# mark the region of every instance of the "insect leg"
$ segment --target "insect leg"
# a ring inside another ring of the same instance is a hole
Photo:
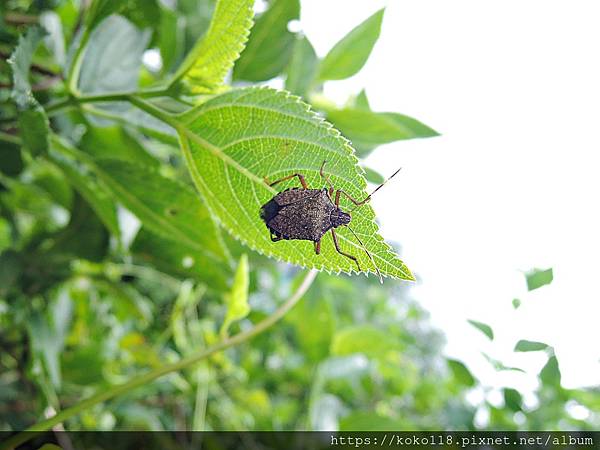
[[[335,200],[335,205],[339,207],[340,195],[340,194],[344,194],[348,199],[358,206],[362,205],[366,203],[370,200],[371,196],[371,194],[361,201],[359,201],[355,199],[343,190],[340,189],[336,191]]]
[[[321,244],[321,240],[314,242],[315,254],[318,255],[320,254]]]
[[[361,270],[361,268],[356,257],[350,254],[344,252],[340,249],[335,230],[331,227],[331,232],[334,244],[335,247],[337,252],[346,257],[352,260],[356,263],[359,273]]]
[[[326,163],[324,160],[320,169],[320,176],[325,179],[326,182],[329,188],[328,191],[330,198],[334,191],[334,187],[330,179],[329,175],[325,175],[323,170]]]
[[[282,236],[278,236],[273,234],[274,233],[270,233],[270,237],[272,241],[272,242],[276,242],[282,240],[283,238]]]
[[[265,176],[264,180],[269,186],[273,186],[281,182],[291,179],[297,176],[303,188],[304,189],[308,189],[308,187],[303,175],[299,174],[300,173],[296,173],[291,175],[290,175],[277,180],[273,182],[270,182]]]

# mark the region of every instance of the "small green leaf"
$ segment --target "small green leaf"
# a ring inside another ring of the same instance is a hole
[[[453,375],[457,380],[459,382],[465,386],[470,387],[474,386],[477,382],[467,367],[461,362],[457,360],[449,359],[448,358],[447,363]]]
[[[514,349],[515,352],[522,352],[541,351],[550,348],[547,344],[539,342],[533,341],[523,340],[519,340],[516,345]]]
[[[250,307],[248,303],[249,276],[248,259],[246,254],[243,254],[240,259],[238,265],[230,292],[225,295],[225,302],[227,307],[227,311],[222,325],[220,331],[221,337],[226,337],[231,324],[242,319],[248,315],[250,311]]]
[[[532,270],[526,273],[526,277],[528,292],[539,288],[545,285],[550,284],[553,280],[553,269],[551,268],[546,270],[536,269]]]
[[[186,81],[193,93],[212,93],[218,90],[222,85],[225,77],[244,48],[252,25],[253,11],[253,0],[218,0],[213,15],[208,31],[196,44],[189,53],[177,71],[172,82],[173,83],[182,78]]]
[[[105,19],[92,33],[83,59],[79,81],[79,88],[81,92],[88,94],[97,94],[111,92],[125,92],[134,90],[138,87],[139,71],[142,62],[142,55],[149,41],[151,34],[149,30],[141,31],[122,16],[110,16]]]
[[[167,8],[162,8],[160,23],[157,30],[158,36],[158,46],[160,50],[162,61],[162,73],[167,73],[181,57],[184,49],[184,31],[180,25],[179,15]]]
[[[29,28],[26,34],[19,38],[19,42],[8,62],[12,69],[13,83],[12,97],[17,105],[18,113],[18,120],[21,138],[24,146],[34,155],[44,154],[48,148],[48,133],[49,129],[48,120],[44,111],[32,94],[29,78],[29,71],[34,53],[41,40],[47,33],[37,25]]]
[[[510,388],[504,388],[503,393],[505,406],[514,412],[522,410],[522,398],[521,394],[517,390]]]
[[[369,101],[367,97],[365,89],[364,89],[360,91],[360,92],[356,97],[354,101],[354,107],[357,109],[363,110],[367,110],[367,111],[371,110]]]
[[[484,334],[491,340],[495,339],[494,338],[494,334],[492,328],[488,325],[484,323],[478,321],[472,320],[467,320],[469,324],[476,328]]]
[[[338,272],[350,272],[356,270],[356,264],[336,251],[330,233],[324,235],[320,255],[316,255],[312,242],[294,241],[271,242],[267,228],[260,217],[260,208],[279,191],[265,184],[264,177],[274,180],[301,171],[311,187],[321,188],[325,184],[318,173],[323,161],[328,161],[324,171],[329,174],[334,185],[356,198],[366,198],[366,182],[360,172],[352,149],[347,141],[296,97],[266,88],[247,88],[232,91],[218,96],[180,116],[172,116],[170,122],[179,132],[182,147],[190,174],[212,213],[233,236],[257,251],[298,265]],[[383,275],[410,280],[415,278],[379,235],[372,208],[368,204],[353,210],[351,225],[366,247]],[[362,271],[375,273],[375,266],[360,244],[345,227],[340,227],[337,232],[342,250],[348,251],[358,258]],[[291,181],[282,185],[280,190],[297,185]],[[342,199],[341,207],[351,209],[350,202]]]
[[[561,374],[560,370],[556,356],[552,355],[549,358],[546,364],[542,369],[539,375],[541,380],[544,385],[560,387],[561,383]]]
[[[516,371],[524,373],[526,372],[523,369],[515,367],[507,366],[505,364],[498,360],[493,358],[486,354],[487,353],[482,352],[482,354],[494,368],[497,371]]]
[[[521,300],[517,298],[514,298],[512,301],[512,305],[514,309],[518,309],[521,305]]]
[[[382,184],[385,180],[385,178],[375,170],[365,166],[361,166],[365,172],[365,178],[366,178],[368,182],[378,185]]]
[[[268,80],[280,74],[286,66],[292,53],[295,35],[288,30],[288,22],[299,18],[300,12],[300,5],[298,0],[274,0],[266,11],[258,17],[244,49],[234,67],[233,78],[237,80],[260,81]]]
[[[12,97],[19,107],[19,108],[24,109],[29,107],[33,104],[38,104],[32,94],[29,79],[29,72],[34,52],[43,38],[47,34],[45,30],[38,26],[34,26],[27,29],[27,31],[24,35],[20,36],[18,44],[8,61],[12,71],[13,84]]]
[[[358,325],[346,328],[339,331],[334,335],[331,347],[331,354],[338,356],[343,356],[355,353],[364,353],[365,355],[374,357],[381,356],[390,351],[401,350],[401,343],[392,335],[372,325]]]
[[[357,73],[365,64],[379,36],[384,13],[383,9],[377,12],[355,28],[334,46],[325,57],[321,63],[318,78],[321,80],[339,80],[347,78]]]
[[[358,154],[362,157],[366,156],[375,146],[401,140],[439,136],[437,132],[413,118],[397,113],[379,113],[363,109],[351,108],[337,109],[325,108],[326,117],[349,139],[357,149]]]
[[[294,44],[292,55],[286,70],[286,74],[285,89],[298,96],[306,98],[309,96],[312,85],[316,75],[318,60],[317,56],[313,47],[309,41],[305,36],[298,36]]]

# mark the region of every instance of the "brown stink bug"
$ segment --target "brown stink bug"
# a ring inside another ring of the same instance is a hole
[[[264,180],[269,186],[273,186],[284,181],[297,177],[302,187],[298,188],[290,188],[279,193],[261,207],[261,217],[264,221],[271,234],[271,241],[276,242],[282,240],[306,240],[314,242],[315,253],[320,255],[321,241],[326,232],[331,231],[333,242],[337,252],[355,262],[360,273],[361,268],[356,257],[341,250],[335,229],[341,226],[347,226],[373,263],[380,279],[381,275],[371,255],[357,235],[349,226],[351,219],[351,214],[342,210],[339,205],[341,194],[345,196],[358,207],[368,202],[373,194],[398,173],[400,168],[364,199],[359,202],[343,190],[334,188],[328,176],[323,172],[325,161],[320,168],[320,174],[328,186],[321,189],[309,189],[303,175],[299,173],[295,173],[272,182]]]

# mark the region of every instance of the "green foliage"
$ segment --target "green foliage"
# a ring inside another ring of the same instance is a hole
[[[468,320],[468,323],[479,330],[491,340],[495,339],[494,338],[494,333],[492,328],[488,325],[484,323],[478,321],[472,320]]]
[[[541,384],[535,392],[483,385],[464,363],[442,355],[443,337],[429,326],[427,316],[411,298],[407,285],[392,278],[413,279],[409,270],[379,235],[373,209],[367,205],[353,210],[352,227],[369,250],[382,273],[390,277],[382,287],[374,277],[343,277],[322,272],[316,280],[282,261],[335,273],[356,271],[353,262],[335,252],[328,235],[318,257],[309,241],[272,242],[258,211],[277,191],[263,181],[302,172],[312,188],[325,186],[319,174],[322,162],[334,185],[360,199],[366,196],[366,182],[380,183],[383,177],[359,161],[380,144],[438,134],[426,125],[397,113],[372,111],[364,89],[340,108],[322,97],[322,83],[354,75],[364,64],[378,38],[383,12],[379,11],[341,40],[321,62],[305,35],[287,30],[288,21],[300,17],[298,1],[271,1],[251,32],[254,2],[247,0],[180,0],[172,10],[169,2],[95,0],[79,11],[78,2],[10,2],[2,7],[22,13],[21,6],[48,28],[48,40],[41,28],[3,23],[0,39],[11,55],[10,66],[0,61],[0,110],[0,373],[0,429],[21,430],[34,424],[47,430],[60,423],[70,430],[177,429],[235,430],[340,429],[517,429],[516,412],[525,429],[592,429],[600,426],[598,389],[563,389],[558,360],[549,346],[531,341],[520,341],[514,351],[545,351],[549,360],[538,375]],[[341,247],[358,257],[365,272],[374,272],[374,266],[352,234],[340,227]],[[505,405],[466,401],[471,389],[500,392]],[[162,69],[145,68],[141,58],[148,49],[160,49]],[[589,420],[575,420],[568,408],[574,401],[591,411]],[[551,270],[531,273],[530,289],[550,282]],[[234,84],[260,80],[278,86],[285,80],[286,91]],[[521,371],[484,354],[495,371]],[[492,327],[472,320],[471,324],[492,339]],[[473,419],[479,409],[490,417],[484,425]],[[226,74],[233,68],[234,87],[226,84]],[[59,414],[42,422],[50,407]],[[342,207],[349,211],[354,206],[342,197]],[[93,394],[113,396],[104,403]],[[310,287],[301,299],[294,291]],[[534,396],[539,407],[523,401]],[[280,189],[296,186],[292,179]]]
[[[539,342],[524,340],[519,340],[516,345],[514,351],[521,352],[539,351],[549,349],[547,348],[551,348],[546,344]]]
[[[274,0],[266,11],[257,18],[251,32],[245,48],[234,67],[233,74],[234,79],[253,81],[264,81],[275,77],[284,70],[290,58],[295,39],[294,33],[288,31],[288,23],[295,19],[299,19],[300,9],[299,0]]]
[[[225,301],[227,308],[227,312],[219,333],[223,336],[227,336],[228,330],[233,323],[242,319],[248,315],[250,311],[250,307],[248,303],[249,275],[248,259],[246,254],[243,254],[239,261],[230,292],[225,295]]]
[[[20,128],[28,130],[22,137],[24,146],[35,156],[47,151],[48,120],[44,111],[32,94],[29,78],[29,71],[34,53],[41,40],[46,34],[42,28],[36,26],[30,28],[25,36],[21,37],[17,46],[8,62],[12,68],[13,84],[12,96],[18,108],[18,121]]]
[[[553,280],[553,272],[552,268],[544,270],[535,269],[526,273],[526,277],[528,292],[539,288],[545,285],[550,284]]]
[[[349,33],[332,48],[320,64],[318,78],[321,80],[339,80],[347,78],[357,73],[365,64],[379,36],[384,13],[383,9],[374,14],[355,28]]]
[[[318,62],[317,56],[313,47],[309,41],[305,36],[298,36],[295,41],[289,63],[285,71],[286,78],[285,83],[285,89],[292,93],[302,97],[307,97],[311,89],[314,78],[315,79]]]
[[[247,39],[252,25],[252,10],[253,0],[217,0],[215,10],[207,33],[197,43],[187,56],[177,71],[174,78],[175,82],[183,77],[193,93],[211,93],[220,88],[226,75],[244,48]]]
[[[138,85],[138,72],[141,65],[141,58],[150,38],[149,30],[144,31],[139,29],[126,19],[121,16],[114,15],[107,18],[99,24],[92,33],[83,58],[78,87],[82,93],[91,94],[98,94],[108,92],[123,92],[135,90]]]

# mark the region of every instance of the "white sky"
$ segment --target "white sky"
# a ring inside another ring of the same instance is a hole
[[[363,71],[349,80],[326,84],[326,95],[341,103],[365,86],[374,111],[395,111],[411,115],[442,133],[442,137],[394,143],[378,149],[368,160],[368,165],[387,175],[401,165],[402,174],[378,194],[373,201],[386,239],[402,243],[404,260],[422,280],[412,293],[431,314],[433,322],[447,334],[447,354],[462,359],[488,386],[512,385],[523,388],[535,387],[535,375],[546,359],[537,353],[513,354],[512,349],[518,339],[540,340],[555,347],[566,387],[600,384],[600,285],[599,281],[600,227],[597,196],[600,191],[599,125],[600,113],[600,4],[594,0],[563,1],[547,0],[389,0],[302,0],[302,27],[321,56],[351,28],[382,6],[387,6],[381,38]],[[554,283],[527,294],[523,272],[533,267],[554,267]],[[497,375],[480,355],[481,351],[531,372],[527,376],[510,372]],[[467,323],[468,318],[491,324],[497,336],[493,343]],[[515,296],[524,302],[516,312],[510,303]]]

